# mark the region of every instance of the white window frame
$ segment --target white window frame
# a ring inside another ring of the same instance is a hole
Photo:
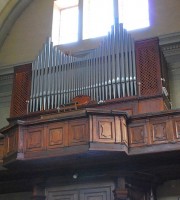
[[[78,38],[76,43],[82,43],[84,41],[83,36],[83,0],[79,0],[78,8],[79,8],[78,25],[78,33],[77,38]],[[119,16],[118,1],[120,0],[112,0],[113,2],[114,14],[113,18],[114,16],[114,23],[121,23],[121,20],[119,20]],[[147,19],[149,23],[147,26],[140,28],[142,27],[137,28],[137,29],[148,28],[150,26],[149,17],[149,10],[147,10],[148,14],[147,12],[147,18],[149,19]],[[57,42],[56,43],[56,44],[65,45],[67,44],[63,44],[59,41]],[[97,38],[87,38],[89,39],[84,39],[87,40],[94,40]],[[136,1],[134,0],[126,0],[130,2],[131,1]],[[149,5],[149,0],[147,0],[148,5],[147,6]],[[135,30],[135,29],[131,30],[130,28],[129,31],[131,31]],[[136,0],[139,1],[145,1],[143,0]],[[52,32],[52,38],[53,36],[53,30]],[[102,37],[101,35],[100,37]]]

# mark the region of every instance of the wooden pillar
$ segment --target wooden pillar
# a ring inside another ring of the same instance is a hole
[[[46,199],[45,192],[45,188],[43,183],[41,181],[40,183],[36,183],[33,188],[33,193],[32,200],[45,200]]]
[[[113,191],[114,195],[114,200],[128,200],[128,190],[126,189],[125,182],[125,178],[123,177],[119,177],[117,180],[117,182],[115,190]]]

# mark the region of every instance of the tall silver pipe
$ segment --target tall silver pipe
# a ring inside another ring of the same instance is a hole
[[[50,39],[48,39],[38,57],[33,63],[32,72],[32,80],[30,102],[29,108],[30,112],[56,108],[61,105],[69,103],[71,99],[78,95],[89,95],[92,99],[98,101],[103,100],[108,100],[114,98],[119,98],[129,96],[136,95],[136,72],[135,59],[134,42],[128,34],[123,28],[121,23],[119,27],[116,23],[116,26],[112,28],[110,33],[105,37],[100,46],[84,57],[80,57],[76,58],[70,55],[66,55],[60,51],[57,47],[54,47]]]

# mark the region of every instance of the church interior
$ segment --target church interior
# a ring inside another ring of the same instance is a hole
[[[0,199],[5,200],[147,200],[180,200],[180,50],[180,0],[39,0],[0,0]],[[106,33],[101,34],[106,23],[109,23]],[[136,22],[145,23],[144,27],[140,25],[135,28]],[[130,29],[129,21],[134,27]],[[125,20],[129,13],[130,19]]]

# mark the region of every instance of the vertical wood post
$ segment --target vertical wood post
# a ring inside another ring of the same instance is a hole
[[[33,188],[33,195],[31,199],[34,200],[45,200],[46,199],[45,192],[45,188],[43,183],[36,183]]]
[[[119,177],[117,180],[117,184],[115,190],[113,191],[114,193],[114,200],[127,200],[128,198],[128,190],[126,189],[125,182],[125,178],[123,177]]]

